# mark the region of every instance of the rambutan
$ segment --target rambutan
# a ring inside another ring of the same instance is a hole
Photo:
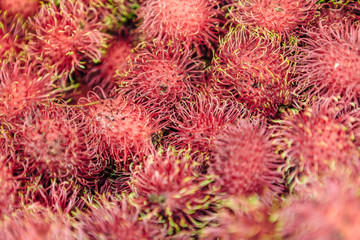
[[[201,69],[202,63],[196,58],[192,59],[194,53],[187,48],[175,43],[171,43],[155,42],[152,44],[144,42],[137,47],[137,53],[129,63],[130,67],[123,76],[120,76],[118,81],[119,87],[118,91],[138,103],[165,115],[168,115],[173,109],[175,104],[185,98],[189,98],[195,93],[196,84],[203,82],[204,75]]]
[[[30,19],[30,25],[34,32],[29,34],[30,38],[27,51],[30,57],[44,68],[51,69],[60,76],[61,85],[65,85],[68,76],[76,70],[84,69],[87,62],[96,61],[101,60],[101,52],[107,36],[101,32],[103,26],[98,22],[96,17],[92,17],[91,14],[95,14],[93,9],[89,7],[80,0],[60,0],[57,8],[55,1],[43,5],[36,16]]]
[[[285,114],[281,120],[276,120],[274,127],[273,142],[278,146],[278,150],[286,160],[283,170],[289,172],[288,181],[297,180],[303,175],[308,176],[315,174],[321,175],[325,174],[332,169],[342,167],[348,167],[356,174],[359,170],[360,165],[359,152],[353,141],[354,137],[352,132],[348,130],[344,124],[346,123],[345,115],[340,118],[339,114],[342,109],[340,104],[336,103],[331,99],[326,99],[315,104],[311,107],[308,107],[299,113],[292,114],[289,112]]]
[[[51,72],[41,71],[36,71],[36,68],[32,64],[18,60],[19,61],[3,63],[0,69],[0,116],[6,117],[8,121],[12,121],[13,118],[17,118],[19,117],[36,103],[41,103],[57,96],[62,91],[54,88],[53,84],[55,80]]]
[[[320,24],[319,29],[315,28],[306,32],[309,37],[302,40],[306,44],[298,49],[302,54],[298,56],[297,64],[298,77],[293,80],[299,84],[295,92],[305,98],[312,99],[315,97],[340,97],[345,100],[355,101],[359,102],[359,96],[360,86],[359,82],[360,70],[360,56],[359,52],[360,46],[360,27],[353,24],[340,22],[325,26]]]
[[[335,176],[331,175],[321,179],[306,187],[306,193],[301,192],[287,199],[285,206],[278,213],[279,224],[278,228],[282,239],[292,239],[296,240],[315,239],[356,239],[360,238],[359,232],[356,227],[360,224],[359,211],[360,213],[360,203],[358,194],[359,188],[358,179],[355,183],[345,175],[343,176]]]
[[[159,131],[159,127],[150,114],[144,109],[130,101],[125,100],[121,95],[105,99],[101,99],[97,94],[90,92],[88,98],[80,99],[79,104],[83,106],[80,110],[84,116],[85,123],[82,130],[86,136],[86,140],[89,144],[89,147],[98,153],[100,158],[109,159],[113,159],[119,167],[123,167],[128,168],[131,162],[141,160],[143,156],[149,153],[153,147],[152,140],[152,135]]]
[[[12,169],[14,174],[26,179],[32,176],[42,176],[42,183],[55,179],[63,181],[75,180],[86,185],[94,184],[100,173],[104,167],[101,161],[94,159],[94,153],[88,150],[84,137],[80,131],[77,117],[71,108],[49,102],[48,106],[36,105],[24,115],[22,125],[19,124],[13,143],[13,151],[10,163],[14,162],[19,166],[18,169]]]
[[[18,205],[17,200],[16,196],[17,196],[18,185],[17,183],[6,166],[4,166],[5,161],[4,160],[4,156],[1,156],[0,163],[0,219],[2,219],[8,215],[9,215],[15,210],[17,203]]]
[[[74,237],[76,231],[72,229],[71,224],[66,215],[60,214],[55,214],[51,212],[51,210],[42,207],[36,204],[24,206],[24,208],[8,217],[0,223],[0,239],[15,240],[49,240],[47,239],[56,240],[62,240],[66,239],[70,240],[79,238]]]
[[[132,44],[130,38],[120,36],[115,42],[113,42],[107,50],[106,55],[101,59],[101,63],[91,68],[87,74],[85,81],[87,85],[91,88],[98,86],[102,88],[106,93],[110,93],[115,86],[115,73],[122,73],[126,69],[127,63],[127,58],[131,55]]]
[[[288,59],[289,55],[288,47],[282,46],[280,37],[276,34],[258,29],[249,30],[243,27],[231,29],[230,31],[221,42],[217,53],[212,62],[213,72],[214,92],[221,95],[226,99],[236,100],[244,104],[252,114],[266,116],[274,116],[277,111],[279,106],[289,104],[291,100],[291,90],[290,80],[292,75],[293,69],[291,61]]]
[[[149,240],[154,239],[161,240],[166,238],[166,232],[161,225],[155,221],[141,216],[141,209],[130,201],[133,196],[126,196],[123,193],[122,196],[117,198],[113,197],[109,199],[103,196],[89,204],[89,210],[84,213],[80,213],[77,217],[79,221],[78,227],[82,233],[90,239],[126,240]]]
[[[132,170],[131,183],[131,188],[136,194],[142,198],[141,207],[145,212],[155,216],[161,221],[164,221],[170,235],[183,229],[192,229],[201,228],[205,223],[203,217],[211,212],[214,201],[214,192],[209,188],[209,184],[214,180],[209,176],[198,174],[194,169],[196,164],[188,153],[183,151],[175,152],[170,148],[166,151],[149,155],[143,165],[138,165]]]
[[[3,62],[9,61],[13,61],[17,58],[19,54],[22,49],[22,38],[25,33],[21,25],[22,25],[21,20],[18,19],[10,20],[7,12],[2,12],[0,9],[0,64],[0,68]]]
[[[307,25],[314,17],[318,7],[315,0],[239,0],[234,3],[229,5],[231,7],[229,12],[230,20],[236,24],[252,28],[256,28],[260,27],[270,31],[274,31],[282,36],[282,37],[289,38],[292,32],[293,32],[300,26]]]
[[[237,107],[239,106],[229,101],[222,102],[217,98],[211,95],[206,96],[204,95],[199,95],[190,101],[183,101],[176,105],[176,114],[171,119],[170,126],[175,130],[167,137],[166,141],[168,145],[173,146],[177,149],[191,149],[192,153],[208,156],[212,151],[216,135],[220,133],[226,126],[235,123],[239,117],[245,114]]]
[[[230,195],[237,195],[262,194],[267,188],[273,192],[279,193],[283,190],[281,186],[282,184],[282,175],[276,170],[282,162],[275,152],[275,148],[271,143],[265,127],[252,124],[247,121],[243,120],[236,125],[232,125],[225,129],[217,136],[215,141],[214,160],[209,162],[209,171],[218,176],[215,182],[223,191]]]
[[[26,18],[35,14],[38,9],[40,5],[40,0],[25,0],[27,1],[19,0],[1,0],[0,5],[0,10],[5,11],[6,11],[11,15],[15,15]]]
[[[169,139],[169,144],[176,147],[178,149],[183,149],[190,148],[194,152],[199,151],[202,153],[209,153],[212,149],[215,137],[218,133],[228,125],[235,123],[239,117],[243,114],[237,107],[237,106],[228,101],[226,102],[222,102],[217,98],[211,95],[207,96],[203,95],[198,95],[192,102],[184,101],[178,104],[177,105],[177,114],[171,119],[173,126],[172,126],[176,131],[170,134]]]
[[[179,41],[183,43],[190,49],[193,45],[196,49],[199,54],[204,46],[212,49],[212,44],[217,43],[218,39],[218,35],[221,31],[219,26],[222,22],[221,17],[221,13],[218,0],[184,0],[180,2],[176,0],[145,0],[140,6],[138,16],[143,20],[138,28],[143,34],[150,41],[156,38],[159,41],[165,42],[174,41]]]
[[[228,240],[249,239],[253,240],[258,239],[269,240],[274,239],[276,224],[270,220],[272,211],[271,207],[263,203],[253,196],[246,198],[237,196],[239,197],[233,198],[225,199],[222,204],[219,211],[215,216],[211,224],[203,229],[201,230],[200,239],[209,240],[221,239]]]

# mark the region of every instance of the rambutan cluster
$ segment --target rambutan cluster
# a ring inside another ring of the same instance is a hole
[[[103,239],[272,239],[358,239],[358,200],[360,160],[359,49],[360,3],[354,0],[262,0],[40,0],[20,1],[0,0],[0,239],[78,239],[82,240]]]

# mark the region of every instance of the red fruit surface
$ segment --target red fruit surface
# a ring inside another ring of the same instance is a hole
[[[348,130],[344,124],[346,122],[344,117],[338,118],[339,113],[342,109],[330,100],[324,100],[309,107],[297,114],[285,114],[282,119],[277,121],[278,125],[275,125],[274,142],[282,152],[282,156],[285,156],[287,162],[284,167],[284,170],[293,168],[291,171],[290,180],[295,176],[296,178],[304,174],[309,175],[315,174],[322,175],[335,168],[344,166],[348,167],[355,173],[359,171],[360,163],[359,152],[354,143],[354,137],[352,132]]]
[[[72,179],[87,184],[86,178],[91,182],[99,173],[103,167],[99,161],[91,161],[94,157],[92,151],[87,151],[85,139],[80,132],[79,125],[77,122],[72,109],[51,103],[47,106],[34,106],[32,110],[25,115],[22,125],[18,127],[18,132],[14,141],[14,149],[16,149],[15,155],[11,161],[15,161],[23,172],[27,177],[36,176],[42,176],[43,181],[54,179],[63,181],[72,180]]]
[[[307,44],[299,49],[303,54],[298,58],[298,73],[299,77],[294,81],[298,83],[296,93],[310,99],[314,97],[340,97],[345,100],[359,101],[360,82],[359,78],[360,74],[360,50],[360,27],[353,24],[339,22],[326,26],[320,26],[320,29],[315,28],[307,32],[309,38],[302,40]]]
[[[156,38],[159,41],[167,42],[172,41],[179,41],[183,43],[188,47],[194,46],[199,51],[204,46],[212,48],[212,44],[218,42],[218,35],[221,31],[219,25],[222,21],[220,18],[221,13],[218,6],[219,2],[215,0],[185,0],[181,1],[175,0],[145,0],[141,5],[138,15],[142,20],[139,29],[148,40],[151,41]]]
[[[192,229],[201,225],[201,218],[210,210],[213,200],[212,193],[208,185],[212,180],[210,177],[198,174],[194,170],[196,164],[186,152],[182,152],[176,153],[169,148],[165,153],[156,153],[149,156],[145,161],[143,166],[138,166],[132,171],[131,184],[131,189],[137,194],[144,199],[141,207],[147,212],[154,214],[160,219],[164,219],[168,224],[169,232],[177,232],[181,229]]]
[[[212,151],[216,135],[220,133],[227,126],[236,122],[239,117],[243,114],[237,107],[237,106],[229,101],[227,102],[222,102],[217,98],[210,95],[208,96],[200,95],[189,101],[184,101],[176,105],[177,109],[176,115],[171,118],[171,125],[175,131],[170,134],[167,140],[168,145],[173,146],[177,149],[191,149],[191,152],[198,152],[198,154],[202,154],[209,155]]]
[[[253,197],[246,198],[237,196],[236,198],[229,198],[224,201],[217,215],[216,214],[211,224],[203,229],[200,235],[200,240],[207,240],[226,239],[230,240],[243,239],[249,239],[253,240],[260,239],[266,240],[275,239],[275,224],[270,221],[271,208]]]
[[[76,70],[84,69],[86,61],[98,61],[101,57],[101,50],[105,41],[105,34],[101,32],[104,27],[95,20],[97,19],[89,16],[90,13],[94,14],[94,10],[85,5],[81,0],[60,0],[60,5],[58,8],[53,1],[49,4],[43,5],[38,13],[34,18],[30,19],[30,24],[34,32],[30,34],[31,37],[28,44],[28,54],[43,67],[53,69],[60,77],[60,82],[64,85],[69,74]]]
[[[5,11],[6,11],[11,15],[16,15],[27,18],[25,17],[33,16],[37,11],[40,5],[40,0],[25,0],[27,1],[21,0],[1,0],[0,5],[0,10]]]
[[[233,28],[225,37],[221,42],[218,50],[212,62],[213,74],[214,92],[221,95],[226,99],[236,100],[244,104],[249,111],[254,115],[269,116],[274,116],[277,111],[279,106],[289,104],[291,100],[291,88],[290,81],[293,69],[292,64],[288,58],[289,54],[287,47],[282,46],[281,40],[278,35],[258,29],[253,30],[249,30],[245,28]]]
[[[231,20],[237,25],[243,25],[247,27],[254,28],[260,27],[268,30],[277,32],[282,36],[288,38],[292,32],[294,32],[299,26],[308,24],[311,19],[312,21],[317,9],[316,0],[240,0],[230,5],[231,7],[229,14]]]
[[[1,65],[0,72],[0,116],[6,117],[8,121],[9,121],[20,116],[36,103],[44,102],[51,98],[54,98],[60,91],[55,90],[53,85],[54,79],[51,72],[37,70],[34,65],[20,61],[5,63]]]
[[[0,66],[7,61],[14,61],[17,56],[22,49],[22,37],[24,36],[24,32],[22,26],[21,21],[16,19],[10,20],[8,13],[0,12]]]
[[[65,240],[63,239],[71,240],[80,239],[75,237],[74,230],[73,230],[69,221],[66,217],[66,215],[61,215],[52,213],[50,209],[43,208],[36,204],[32,205],[28,205],[23,207],[25,208],[13,214],[8,216],[2,223],[0,227],[0,239],[13,240],[21,240],[25,239],[30,240]]]
[[[360,203],[358,193],[359,186],[358,180],[354,181],[349,179],[345,176],[338,176],[334,177],[332,173],[331,175],[317,181],[306,187],[306,193],[301,192],[297,196],[293,196],[288,199],[286,204],[282,210],[278,214],[281,224],[279,226],[280,231],[284,239],[304,240],[307,239],[329,239],[333,240],[340,239],[359,239],[360,235],[357,227],[360,223],[359,213],[360,209]]]
[[[194,53],[187,48],[175,43],[170,43],[166,44],[162,42],[156,42],[152,44],[148,43],[140,44],[137,48],[137,52],[129,63],[129,68],[123,76],[119,76],[119,87],[118,91],[138,103],[165,115],[172,111],[175,104],[185,98],[189,98],[195,93],[195,84],[203,81],[204,75],[200,68],[204,65],[198,59],[192,58]]]
[[[18,204],[16,200],[17,200],[16,196],[17,196],[18,185],[11,174],[11,173],[8,168],[4,166],[4,160],[3,155],[0,160],[0,193],[0,219],[2,219],[6,217],[12,213],[15,209],[17,204]]]
[[[115,85],[115,75],[118,71],[118,73],[122,73],[125,69],[127,65],[127,59],[130,55],[132,47],[132,43],[131,43],[130,39],[123,38],[119,38],[117,41],[113,42],[111,46],[108,49],[106,55],[102,59],[100,64],[93,67],[88,72],[85,80],[90,88],[93,88],[97,86],[101,87],[105,92],[111,92]]]
[[[282,162],[275,152],[275,148],[271,143],[269,137],[264,126],[257,126],[244,120],[236,125],[230,126],[224,130],[217,136],[215,141],[214,160],[209,165],[209,170],[218,176],[215,183],[225,192],[230,195],[235,195],[262,194],[266,188],[276,193],[281,192],[282,175],[277,170]]]
[[[152,140],[152,135],[160,130],[157,125],[152,119],[152,115],[148,113],[142,108],[136,105],[132,102],[126,100],[120,95],[102,100],[97,94],[90,93],[87,99],[83,99],[79,102],[84,106],[81,113],[85,114],[86,123],[82,130],[86,136],[87,141],[90,149],[94,149],[100,156],[106,159],[113,158],[118,165],[127,168],[132,161],[139,161],[144,156],[149,153],[153,147]]]
[[[144,218],[141,218],[141,212],[139,207],[134,205],[131,201],[131,197],[112,198],[107,199],[103,196],[96,200],[97,202],[91,203],[87,212],[78,216],[80,220],[78,228],[90,239],[127,240],[161,240],[166,237],[166,233],[162,227],[153,220]]]

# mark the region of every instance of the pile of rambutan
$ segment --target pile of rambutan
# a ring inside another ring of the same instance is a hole
[[[78,0],[0,0],[0,240],[56,239],[67,240],[149,240],[153,239],[256,240],[355,240],[360,239],[360,84],[360,2],[355,0]]]

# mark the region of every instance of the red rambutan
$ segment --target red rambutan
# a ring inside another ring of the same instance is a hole
[[[360,223],[359,213],[360,211],[360,200],[358,195],[359,189],[358,179],[356,183],[345,176],[335,176],[331,175],[316,181],[306,187],[306,193],[300,192],[295,196],[288,198],[284,207],[278,214],[279,224],[278,228],[282,239],[306,240],[307,239],[329,239],[333,240],[340,239],[359,239],[360,235],[357,227]]]
[[[18,60],[19,61],[4,63],[0,68],[0,116],[5,116],[9,122],[14,118],[19,117],[36,103],[40,103],[48,100],[54,97],[62,91],[54,89],[53,83],[55,81],[50,72],[42,71],[37,71],[32,64]]]
[[[165,115],[172,111],[175,104],[185,98],[190,98],[194,93],[197,83],[202,83],[204,75],[200,68],[204,65],[197,59],[192,59],[193,53],[187,48],[175,43],[170,43],[166,44],[162,42],[155,42],[152,44],[144,42],[137,47],[138,52],[129,63],[130,67],[119,79],[119,87],[118,91],[138,103]]]
[[[298,58],[297,65],[298,77],[294,81],[298,83],[296,94],[312,99],[315,97],[340,97],[346,100],[355,101],[359,101],[360,83],[360,66],[360,27],[353,24],[339,22],[326,26],[320,25],[320,29],[314,29],[306,31],[309,37],[302,40],[307,44],[299,48],[302,53]]]
[[[0,64],[0,68],[4,61],[14,61],[16,57],[17,59],[19,54],[22,49],[22,40],[21,40],[24,35],[24,31],[23,30],[21,21],[19,19],[9,20],[8,14],[0,11]]]
[[[42,176],[42,184],[53,179],[58,179],[62,181],[73,180],[85,184],[92,184],[99,176],[104,167],[102,163],[98,160],[94,160],[94,153],[88,150],[84,137],[80,131],[80,125],[77,121],[77,117],[73,111],[69,107],[57,105],[50,102],[47,106],[38,105],[33,107],[31,111],[28,111],[24,116],[22,125],[19,124],[13,143],[13,151],[10,163],[14,161],[20,167],[17,169],[12,169],[19,177],[26,178],[33,176]]]
[[[74,237],[76,230],[72,229],[70,222],[66,215],[61,215],[52,213],[51,210],[42,207],[38,205],[34,204],[35,205],[28,205],[19,211],[6,218],[0,225],[0,239],[13,240],[50,240],[65,240],[63,239],[71,240],[80,239]]]
[[[275,229],[276,225],[271,220],[271,208],[260,201],[255,197],[243,198],[245,197],[237,197],[224,200],[219,211],[215,216],[212,223],[201,231],[200,239],[207,240],[223,239],[224,240],[237,240],[242,239],[257,240],[255,239],[269,240],[274,239]]]
[[[30,57],[44,68],[53,69],[61,78],[61,85],[65,84],[68,76],[75,70],[84,69],[87,61],[97,61],[101,59],[101,52],[107,36],[100,31],[104,28],[91,13],[96,15],[93,10],[80,0],[60,0],[58,8],[53,0],[48,4],[44,4],[41,8],[39,12],[34,18],[30,19],[30,25],[34,32],[29,34],[30,38],[27,51]]]
[[[239,124],[230,126],[224,130],[217,136],[215,141],[214,160],[209,163],[209,170],[217,176],[215,183],[221,187],[223,191],[230,195],[255,194],[262,194],[264,190],[269,189],[273,192],[278,193],[282,192],[282,175],[276,170],[282,162],[275,152],[275,148],[271,143],[268,135],[264,126],[256,126],[246,121],[240,121]]]
[[[209,176],[197,174],[194,170],[196,164],[186,152],[175,152],[169,148],[166,152],[161,152],[150,155],[143,165],[138,165],[132,170],[131,183],[131,189],[142,198],[141,207],[145,212],[156,216],[160,221],[164,221],[170,235],[183,229],[191,229],[200,228],[205,224],[203,217],[211,211],[214,200],[213,192],[208,185],[214,180]]]
[[[213,72],[214,92],[228,99],[236,100],[244,104],[248,108],[250,112],[256,115],[269,116],[273,116],[277,111],[279,106],[289,104],[291,100],[291,85],[289,84],[293,69],[292,64],[288,58],[288,50],[286,46],[282,47],[281,40],[278,35],[258,29],[249,30],[243,27],[231,29],[221,43],[217,53],[212,62]]]
[[[217,43],[218,39],[218,35],[221,31],[219,26],[222,22],[221,17],[221,13],[218,0],[185,0],[181,1],[175,0],[144,0],[140,7],[138,15],[143,20],[139,27],[140,30],[150,42],[152,40],[156,37],[158,41],[166,42],[173,41],[179,41],[185,44],[188,48],[195,47],[199,53],[202,47],[206,46],[207,47],[212,48],[212,44]]]
[[[274,126],[273,143],[277,145],[280,152],[286,160],[283,170],[289,172],[289,183],[295,177],[296,180],[303,175],[307,176],[315,174],[321,175],[335,168],[344,166],[352,169],[355,173],[359,171],[360,163],[360,154],[353,140],[354,138],[353,133],[346,128],[346,115],[339,117],[339,113],[343,110],[341,104],[335,102],[331,99],[326,99],[319,102],[297,114],[285,114],[281,120],[277,120]]]
[[[120,37],[117,41],[113,42],[107,50],[106,55],[102,59],[100,64],[91,68],[87,74],[86,79],[87,85],[91,88],[98,86],[102,88],[105,92],[110,93],[115,85],[115,77],[114,77],[116,73],[122,73],[125,69],[127,65],[127,58],[130,56],[132,48],[132,44],[129,38],[124,37]]]
[[[0,168],[0,219],[9,215],[13,212],[16,207],[17,201],[16,194],[17,196],[18,185],[16,181],[15,181],[7,167],[4,166],[5,161],[3,156],[1,156],[0,163],[1,167]]]
[[[127,240],[150,240],[154,239],[161,240],[166,238],[166,232],[161,225],[155,221],[142,216],[141,213],[140,208],[131,202],[131,196],[123,196],[120,199],[112,197],[106,199],[103,195],[101,198],[94,200],[97,202],[90,203],[88,212],[84,213],[80,213],[77,217],[79,220],[79,228],[82,233],[90,239]]]
[[[167,143],[168,145],[173,146],[177,149],[191,149],[192,154],[193,153],[209,155],[212,151],[215,137],[228,125],[235,123],[239,117],[243,114],[236,104],[229,101],[222,102],[217,98],[210,95],[208,96],[200,95],[189,101],[183,101],[176,105],[176,114],[171,119],[171,126],[175,131],[168,136]]]
[[[33,16],[36,12],[37,11],[39,6],[40,6],[40,0],[25,0],[27,1],[21,0],[1,0],[0,3],[0,10],[5,11],[6,11],[11,15],[16,15],[21,17],[25,17]]]
[[[237,25],[241,25],[252,28],[260,27],[268,30],[277,32],[283,37],[289,38],[290,34],[295,31],[297,27],[307,25],[314,17],[317,9],[316,0],[239,0],[228,6],[231,6],[229,13],[231,20]]]
[[[127,101],[120,95],[102,100],[99,96],[90,91],[88,98],[81,99],[78,103],[82,105],[81,111],[84,115],[86,123],[82,130],[86,136],[86,140],[89,144],[89,147],[95,150],[101,158],[107,159],[111,158],[115,161],[117,165],[127,168],[132,161],[137,161],[150,152],[153,147],[152,140],[152,135],[159,131],[159,127],[152,118],[152,115],[139,106],[129,101]]]

